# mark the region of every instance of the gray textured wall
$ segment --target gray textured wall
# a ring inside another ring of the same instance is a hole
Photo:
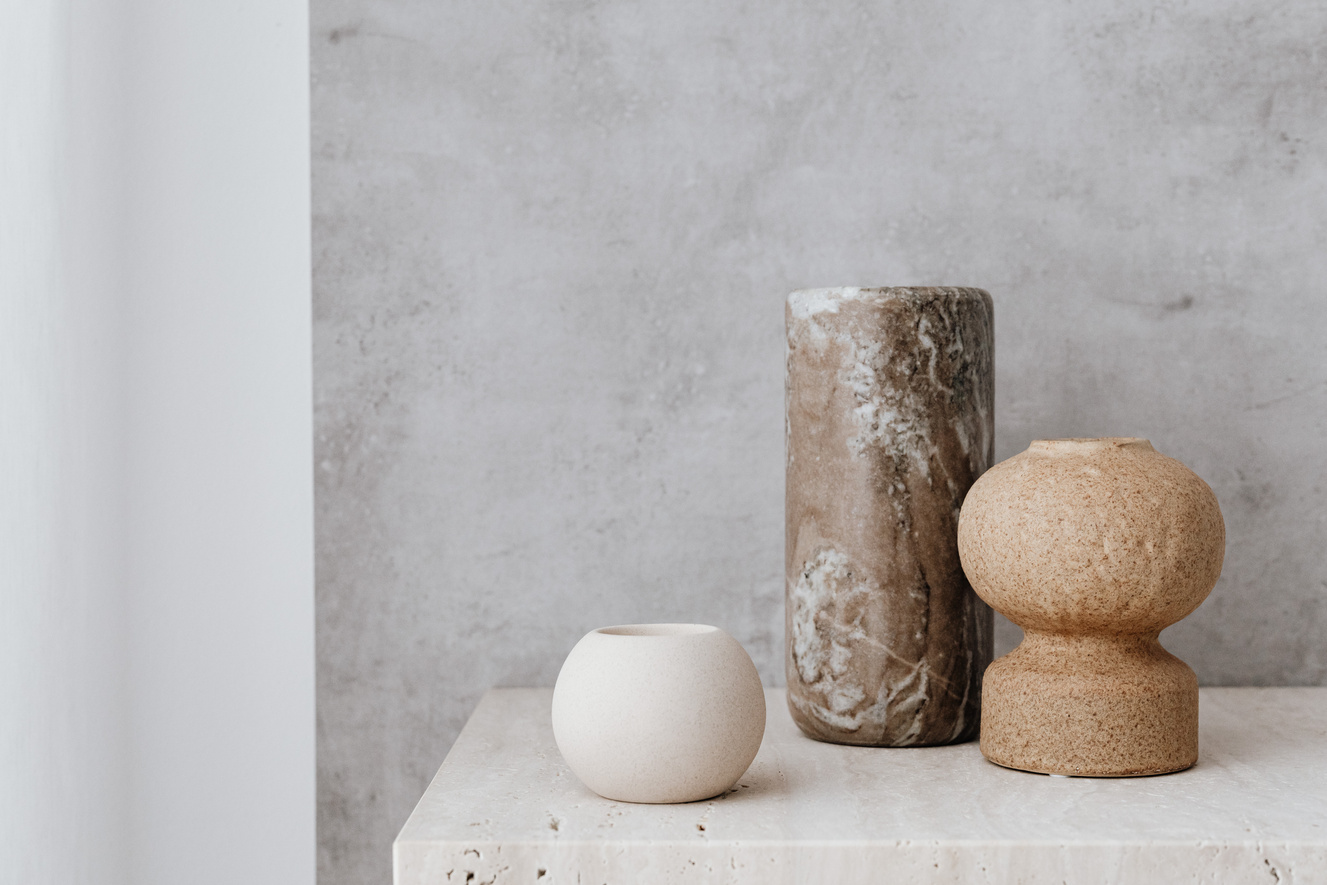
[[[587,628],[611,622],[683,619],[720,623],[747,645],[770,684],[781,684],[783,294],[811,285],[936,283],[985,286],[996,298],[997,459],[1043,436],[1142,435],[1207,478],[1223,503],[1230,538],[1224,576],[1207,604],[1164,638],[1211,685],[1327,682],[1325,522],[1327,402],[1327,9],[1316,3],[1021,3],[463,2],[316,0],[312,11],[317,461],[320,870],[324,885],[389,881],[389,845],[480,694],[492,685],[551,684],[564,654]]]

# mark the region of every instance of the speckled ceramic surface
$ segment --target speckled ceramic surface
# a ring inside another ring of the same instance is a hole
[[[1226,530],[1212,489],[1180,462],[1157,452],[1147,440],[1132,438],[1037,440],[1024,452],[992,468],[971,488],[962,509],[957,538],[963,566],[978,595],[1025,630],[1024,642],[986,670],[982,708],[981,751],[991,761],[1016,769],[1081,776],[1128,776],[1166,773],[1190,767],[1197,759],[1198,693],[1194,671],[1159,645],[1159,631],[1194,611],[1210,592],[1221,572]]]
[[[981,674],[991,659],[992,614],[971,589],[961,569],[955,539],[960,504],[969,487],[991,462],[993,441],[992,300],[984,290],[967,288],[843,288],[794,291],[788,298],[786,556],[788,704],[794,720],[810,736],[826,741],[881,746],[920,746],[972,739],[977,733]]]
[[[684,803],[710,798],[729,789],[747,769],[761,744],[766,718],[764,692],[752,659],[734,638],[717,627],[695,624],[640,624],[600,628],[589,633],[571,650],[560,672],[552,700],[551,719],[557,745],[568,766],[591,790],[610,800],[655,804]]]

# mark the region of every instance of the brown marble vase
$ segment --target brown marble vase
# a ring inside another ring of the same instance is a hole
[[[923,746],[967,740],[977,735],[982,673],[991,659],[992,613],[970,588],[960,565],[956,543],[957,520],[965,493],[991,462],[993,440],[992,301],[980,288],[822,288],[792,292],[787,301],[786,662],[789,710],[802,731],[819,740],[874,746]]]
[[[1192,670],[1160,645],[1159,631],[1188,615],[1208,596],[1221,572],[1226,534],[1218,503],[1209,486],[1182,464],[1157,452],[1144,438],[1037,440],[1024,452],[992,468],[972,487],[962,508],[958,537],[963,567],[979,595],[1026,631],[1022,644],[987,669],[983,689],[981,751],[991,761],[1010,768],[1061,775],[1131,776],[1167,773],[1192,766],[1198,754],[1198,683]]]

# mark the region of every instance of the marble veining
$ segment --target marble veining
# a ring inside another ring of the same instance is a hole
[[[974,596],[958,564],[954,535],[963,495],[991,461],[993,444],[992,311],[990,296],[981,290],[953,288],[840,289],[803,290],[789,295],[787,315],[787,604],[789,705],[795,720],[810,735],[824,740],[877,745],[937,744],[973,737],[977,725],[980,675],[991,656],[991,611]]]
[[[827,707],[818,714],[844,728],[852,728],[852,719],[845,715],[865,699],[865,688],[852,680],[850,670],[854,647],[871,639],[861,627],[865,609],[873,595],[873,588],[855,580],[850,563],[844,555],[831,548],[821,548],[807,565],[790,595],[792,610],[791,653],[793,663],[802,681],[809,685],[825,683]]]

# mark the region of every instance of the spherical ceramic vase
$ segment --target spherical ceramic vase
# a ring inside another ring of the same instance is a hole
[[[988,760],[1007,767],[1050,774],[1105,777],[1151,775],[1183,770],[1196,762],[1198,750],[1198,689],[1194,671],[1160,645],[1159,631],[1193,612],[1210,593],[1222,569],[1226,532],[1216,497],[1206,483],[1178,461],[1162,455],[1142,438],[1037,440],[1024,452],[991,468],[972,486],[961,509],[957,541],[964,570],[979,596],[1026,631],[1022,644],[987,668],[983,685],[980,748]]]
[[[761,745],[766,719],[764,691],[753,661],[739,643],[720,628],[694,624],[644,624],[600,628],[587,634],[573,649],[560,671],[552,700],[552,724],[557,745],[569,767],[591,790],[608,799],[639,803],[683,803],[711,798],[731,788],[748,768]]]

